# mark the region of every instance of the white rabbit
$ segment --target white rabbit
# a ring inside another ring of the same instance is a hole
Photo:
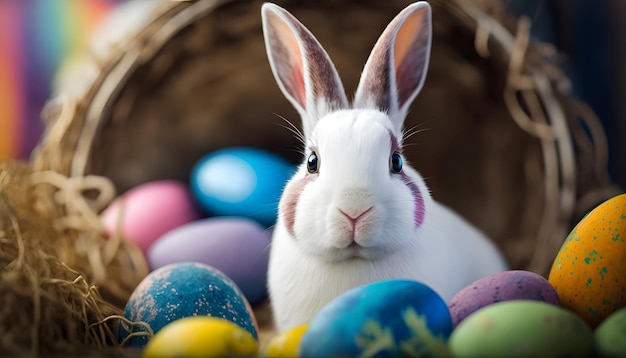
[[[485,235],[452,211],[433,200],[422,177],[406,163],[402,154],[403,125],[409,106],[423,86],[429,61],[431,38],[431,8],[426,2],[417,2],[408,6],[393,19],[375,45],[363,71],[353,105],[349,104],[335,67],[315,37],[292,15],[277,5],[267,3],[262,6],[263,33],[271,68],[280,88],[302,117],[305,161],[286,185],[279,206],[279,216],[272,239],[268,278],[269,291],[277,330],[283,331],[311,320],[326,303],[351,288],[384,279],[414,279],[429,285],[446,300],[475,280],[507,269],[504,258]]]

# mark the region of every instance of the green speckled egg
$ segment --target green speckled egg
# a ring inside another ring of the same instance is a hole
[[[570,311],[548,303],[537,301],[518,300],[495,303],[477,311],[469,316],[456,327],[449,339],[449,347],[453,357],[587,357],[592,353],[594,341],[593,332],[587,323],[581,318]]]
[[[549,281],[558,293],[563,307],[569,308],[583,317],[594,328],[613,312],[626,306],[626,193],[612,198],[599,205],[584,217],[571,232],[565,241],[556,257],[550,272]]]
[[[626,308],[622,308],[605,319],[598,327],[595,332],[595,336],[597,351],[600,357],[626,357]]]

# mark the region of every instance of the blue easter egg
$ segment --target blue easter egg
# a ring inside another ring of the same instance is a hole
[[[254,338],[258,340],[256,323],[251,307],[235,283],[221,272],[205,264],[189,262],[166,265],[152,272],[142,280],[131,295],[124,311],[124,317],[133,322],[146,322],[155,334],[170,322],[186,317],[203,315],[225,319],[238,325],[250,333]],[[123,321],[120,323],[119,336],[120,342],[124,342],[131,332],[145,332],[145,328],[138,325],[131,327]],[[125,344],[131,347],[143,347],[148,343],[148,337],[134,334]]]
[[[339,296],[328,304],[316,315],[302,339],[299,355],[305,357],[332,357],[365,356],[388,357],[411,356],[448,356],[447,341],[452,331],[452,321],[445,301],[431,288],[419,282],[407,280],[385,280],[353,289]]]
[[[211,215],[248,217],[268,226],[273,225],[277,219],[278,204],[284,185],[293,173],[294,167],[280,157],[258,149],[239,147],[223,149],[209,154],[200,159],[193,168],[190,179],[192,191],[197,201],[202,208]]]

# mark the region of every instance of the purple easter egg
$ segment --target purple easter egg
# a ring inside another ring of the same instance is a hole
[[[267,296],[267,284],[268,248],[270,241],[269,234],[263,226],[249,219],[233,217],[214,217],[196,221],[183,225],[164,234],[149,248],[147,256],[152,270],[174,263],[190,261],[204,263],[221,271],[237,284],[251,304],[258,303]]]
[[[520,300],[532,300],[545,302],[560,306],[560,300],[555,290],[549,282],[542,276],[532,272],[521,270],[511,270],[492,275],[478,280],[465,287],[449,300],[448,305],[454,326],[456,327],[459,323],[474,312],[484,307],[501,301]]]

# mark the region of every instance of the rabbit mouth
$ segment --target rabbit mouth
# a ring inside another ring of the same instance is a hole
[[[371,249],[362,246],[355,241],[354,241],[349,245],[344,250],[348,256],[347,259],[354,258],[358,258],[367,259],[374,258],[374,256]]]
[[[387,253],[383,248],[375,246],[365,246],[361,244],[358,241],[354,240],[350,242],[350,243],[343,247],[334,247],[331,249],[332,255],[335,261],[342,261],[354,259],[362,259],[371,260],[381,258]]]
[[[337,261],[335,262],[343,261],[347,261],[355,259],[371,259],[377,255],[372,255],[371,249],[362,246],[355,242],[353,242],[346,247],[342,248],[332,248],[330,257],[332,257],[332,261]]]
[[[377,244],[381,229],[379,213],[379,208],[374,205],[344,205],[338,206],[332,211],[327,233],[330,246],[348,257],[357,257],[368,258],[377,256],[376,252],[381,249]]]

